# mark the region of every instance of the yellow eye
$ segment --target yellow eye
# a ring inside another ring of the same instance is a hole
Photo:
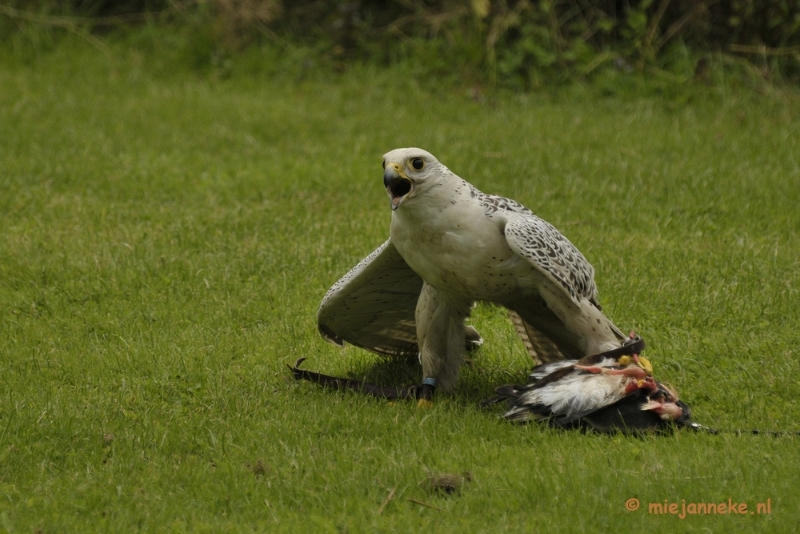
[[[421,158],[413,158],[411,161],[411,165],[413,169],[419,171],[423,169],[425,163],[423,159]]]

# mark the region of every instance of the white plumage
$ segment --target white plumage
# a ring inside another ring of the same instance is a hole
[[[517,202],[481,192],[449,170],[431,154],[418,148],[395,149],[384,156],[384,180],[392,210],[390,239],[337,282],[324,297],[318,313],[319,330],[325,338],[341,345],[345,341],[380,354],[397,355],[419,354],[426,380],[444,390],[454,387],[465,350],[483,342],[475,330],[464,324],[475,301],[490,301],[510,309],[516,328],[537,363],[567,358],[577,359],[619,347],[625,336],[604,316],[598,303],[593,268],[575,246],[554,227]]]

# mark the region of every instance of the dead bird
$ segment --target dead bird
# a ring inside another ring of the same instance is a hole
[[[502,386],[496,390],[497,396],[485,402],[484,407],[507,399],[508,407],[503,417],[513,422],[544,421],[555,427],[581,427],[603,432],[619,431],[629,433],[666,429],[672,426],[687,426],[691,424],[691,413],[689,408],[670,387],[654,379],[652,366],[648,360],[637,353],[616,350],[575,360],[558,361],[536,366],[530,374],[528,384]]]

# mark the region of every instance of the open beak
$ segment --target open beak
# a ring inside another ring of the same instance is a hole
[[[387,163],[385,169],[383,178],[387,193],[390,198],[392,210],[396,210],[407,196],[410,194],[413,188],[413,183],[405,174],[399,164],[395,163]]]

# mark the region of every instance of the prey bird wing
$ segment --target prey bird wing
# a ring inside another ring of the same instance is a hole
[[[504,386],[497,389],[498,396],[488,401],[486,405],[508,398],[509,406],[503,417],[512,421],[548,421],[551,425],[560,427],[585,426],[603,432],[623,431],[630,432],[663,429],[674,423],[679,426],[691,423],[691,414],[688,406],[680,400],[672,389],[654,379],[650,362],[632,351],[639,350],[645,346],[639,341],[628,344],[628,354],[619,350],[586,357],[580,360],[569,360],[537,366],[532,372],[527,385]]]
[[[345,341],[375,353],[393,356],[416,356],[418,352],[415,318],[415,310],[423,284],[423,279],[410,268],[389,239],[346,274],[327,292],[318,311],[318,328],[324,339],[342,346]]]

